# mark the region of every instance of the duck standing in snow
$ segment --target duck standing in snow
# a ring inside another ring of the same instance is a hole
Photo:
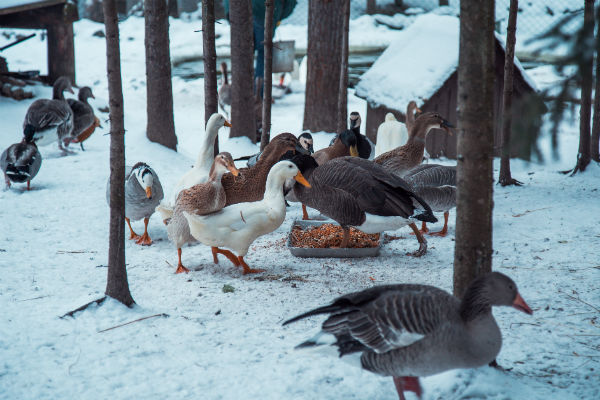
[[[149,220],[155,209],[164,196],[162,187],[156,172],[144,162],[138,162],[132,167],[126,165],[125,180],[125,219],[130,230],[130,240],[135,239],[137,244],[144,245],[151,245],[152,241],[148,234],[147,229]],[[130,221],[136,221],[144,218],[145,230],[142,236],[137,235],[132,229]],[[110,206],[110,179],[107,183],[106,198]]]
[[[229,170],[235,177],[239,173],[229,152],[221,152],[215,158],[207,182],[193,186],[191,188],[182,190],[177,199],[172,217],[167,226],[168,237],[172,243],[176,246],[178,253],[178,265],[175,273],[189,272],[189,269],[183,266],[181,259],[182,247],[184,244],[194,240],[191,235],[187,220],[183,215],[183,211],[198,215],[206,215],[220,210],[225,206],[226,200],[226,194],[221,182],[222,176]],[[220,252],[229,258],[234,257],[231,252],[213,247],[213,255],[216,264],[218,262],[216,254]]]
[[[256,238],[271,232],[278,228],[284,221],[286,209],[282,187],[286,179],[294,178],[303,185],[310,186],[298,169],[296,165],[289,161],[280,161],[273,166],[269,172],[266,183],[266,188],[262,200],[253,202],[239,203],[228,206],[217,212],[202,216],[183,211],[183,215],[187,218],[191,234],[197,240],[208,246],[219,249],[225,247],[238,254],[228,258],[236,265],[243,267],[243,274],[263,272],[263,270],[250,268],[243,258],[247,253],[250,246]],[[215,250],[213,255],[217,263]]]
[[[57,141],[60,149],[65,153],[68,151],[63,147],[63,141],[68,140],[73,131],[74,121],[73,111],[65,99],[63,92],[67,91],[74,94],[69,78],[64,76],[57,79],[53,86],[53,99],[39,99],[33,102],[27,110],[23,125],[26,143],[34,142],[38,146],[42,146]]]
[[[378,127],[377,134],[377,139],[375,153],[378,156],[388,151],[406,144],[408,137],[408,131],[405,125],[398,121],[394,115],[391,112],[386,114],[384,122]]]
[[[296,347],[303,348],[327,345],[337,346],[340,357],[354,355],[358,366],[371,372],[386,376],[392,376],[400,399],[405,399],[403,391],[414,391],[420,399],[423,393],[418,377],[434,375],[451,369],[474,368],[487,365],[496,359],[502,344],[501,332],[492,313],[492,306],[510,306],[528,314],[533,313],[519,293],[516,284],[504,274],[492,272],[474,280],[461,299],[433,286],[413,284],[403,284],[379,286],[342,296],[329,305],[317,308],[286,321],[285,325],[313,315],[325,314],[329,316],[322,325],[322,332]]]
[[[88,102],[88,98],[95,98],[90,87],[86,86],[80,88],[78,94],[78,99],[66,99],[73,112],[74,118],[74,126],[72,134],[70,136],[71,140],[67,139],[67,144],[70,142],[79,143],[83,151],[83,142],[86,140],[92,135],[96,128],[100,126],[100,120],[95,116],[93,108]]]
[[[27,142],[24,138],[23,141],[9,146],[0,156],[0,168],[4,173],[6,186],[10,188],[11,182],[20,183],[27,182],[27,190],[30,190],[30,182],[37,174],[41,166],[42,161],[42,157],[34,142]]]

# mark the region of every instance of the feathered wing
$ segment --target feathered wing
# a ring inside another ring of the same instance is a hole
[[[92,107],[84,102],[78,100],[72,99],[66,99],[73,112],[74,118],[74,126],[73,131],[71,135],[75,137],[78,136],[85,131],[90,127],[95,124],[96,117],[95,116]]]
[[[404,175],[404,178],[413,186],[456,186],[456,166],[447,166],[435,164],[422,164],[413,168]]]
[[[33,103],[28,110],[24,122],[24,129],[27,124],[34,126],[36,131],[42,131],[56,127],[59,128],[58,134],[60,139],[61,138],[71,133],[73,128],[73,113],[67,102],[63,100],[56,100],[40,99]]]

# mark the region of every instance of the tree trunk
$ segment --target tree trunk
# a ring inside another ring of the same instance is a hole
[[[503,106],[503,119],[501,141],[501,161],[499,178],[499,182],[502,186],[515,185],[520,186],[522,183],[512,178],[510,167],[510,156],[512,125],[512,103],[513,87],[515,39],[518,4],[518,0],[510,0],[510,6],[508,24],[504,68]]]
[[[253,84],[253,61],[254,57],[252,16],[250,0],[231,0],[229,6],[231,46],[231,79],[232,89],[231,122],[230,137],[248,136],[254,144],[256,140],[256,127]]]
[[[204,82],[204,104],[205,126],[213,113],[218,113],[218,101],[216,63],[215,30],[215,25],[214,0],[202,0],[202,21],[203,43]],[[214,155],[216,156],[219,152],[219,141],[217,136],[214,145]]]
[[[129,290],[125,260],[125,227],[124,222],[125,203],[124,192],[125,170],[124,125],[123,100],[120,61],[119,32],[116,5],[116,0],[103,0],[106,40],[107,69],[109,96],[110,142],[110,222],[108,270],[106,294],[128,306],[132,305],[134,301]]]
[[[449,4],[449,0],[439,0],[439,6],[448,6]]]
[[[307,74],[303,129],[315,132],[322,131],[335,132],[337,128],[338,96],[340,82],[340,63],[342,50],[344,9],[344,1],[310,1],[309,6],[307,62]]]
[[[150,141],[156,142],[174,150],[177,148],[177,138],[175,134],[173,111],[173,101],[171,75],[171,66],[169,44],[169,27],[167,3],[165,0],[144,0],[145,32],[146,76],[147,98],[147,136]]]
[[[274,9],[273,0],[265,0],[265,15],[264,38],[264,86],[262,112],[262,126],[261,143],[260,147],[261,151],[266,147],[270,140],[271,118],[272,86],[272,71],[273,25],[273,17]]]
[[[375,14],[376,12],[376,0],[367,0],[366,9],[366,13],[370,15]]]
[[[594,103],[593,107],[594,109],[592,131],[590,155],[593,160],[597,162],[600,162],[600,108],[600,6],[596,8],[596,19],[599,23],[596,33],[595,41],[596,63],[595,86]]]
[[[343,15],[342,40],[342,47],[340,67],[340,76],[338,94],[337,132],[342,132],[347,129],[347,114],[348,72],[349,32],[350,0],[343,0]]]
[[[461,0],[460,5],[460,31],[458,89],[457,196],[457,208],[454,271],[454,294],[460,297],[473,279],[480,275],[491,271],[492,259],[493,162],[494,86],[494,0]]]
[[[585,60],[582,60],[581,69],[581,96],[580,119],[580,135],[579,146],[576,165],[571,172],[573,174],[584,171],[590,162],[591,158],[590,147],[591,149],[591,130],[590,128],[591,118],[593,73],[593,53],[584,52]],[[586,39],[583,43],[593,40],[594,28],[594,0],[585,0],[584,15],[584,25],[583,29]]]
[[[69,77],[71,83],[75,86],[75,62],[74,39],[73,26],[71,22],[58,24],[51,24],[47,26],[48,75],[51,83],[63,75]]]

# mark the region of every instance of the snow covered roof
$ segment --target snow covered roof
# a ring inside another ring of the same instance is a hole
[[[0,5],[0,15],[6,14],[14,12],[23,11],[59,4],[68,2],[66,0],[3,0]]]
[[[371,106],[377,107],[383,105],[389,108],[404,111],[411,100],[415,100],[419,106],[423,105],[444,83],[456,70],[458,66],[459,38],[459,19],[453,16],[445,15],[425,14],[417,18],[412,25],[402,32],[397,38],[382,54],[367,72],[363,74],[356,88],[356,95],[367,100]],[[535,90],[533,80],[528,77],[518,60],[515,57],[515,64],[528,84]],[[504,47],[504,41],[497,34],[500,44]]]

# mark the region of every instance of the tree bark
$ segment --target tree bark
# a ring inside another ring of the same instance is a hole
[[[454,268],[454,295],[461,297],[472,280],[478,276],[490,272],[492,263],[493,159],[494,89],[494,0],[461,0],[460,5],[460,31],[458,89],[457,197],[457,211]]]
[[[213,113],[218,113],[218,101],[217,80],[215,36],[215,15],[214,0],[202,0],[202,21],[203,43],[204,82],[204,104],[205,126]],[[214,145],[214,155],[216,156],[219,152],[219,141],[217,136]]]
[[[520,186],[522,183],[512,178],[510,167],[510,156],[512,125],[512,105],[513,85],[515,40],[518,5],[518,0],[511,0],[508,21],[506,47],[505,53],[504,72],[503,103],[503,113],[501,143],[501,162],[500,167],[499,182],[502,186],[515,185]]]
[[[48,75],[51,83],[62,76],[67,76],[73,85],[75,85],[75,63],[74,40],[73,26],[71,22],[66,23],[48,25],[47,30],[48,37],[47,41],[48,61]]]
[[[232,93],[231,116],[232,127],[230,131],[230,137],[236,137],[247,136],[254,144],[256,140],[256,127],[253,84],[253,61],[254,57],[252,16],[250,0],[231,0],[229,7],[231,45]]]
[[[272,64],[273,32],[273,19],[274,9],[273,0],[265,0],[265,15],[264,38],[264,87],[263,94],[262,117],[262,126],[261,143],[260,147],[261,151],[267,146],[270,140],[271,120],[272,86]]]
[[[340,76],[338,94],[337,132],[342,132],[347,129],[347,113],[348,73],[349,32],[350,2],[351,0],[343,0],[343,15],[342,40],[342,47],[340,67]]]
[[[134,301],[129,290],[125,260],[125,227],[124,223],[125,203],[124,193],[125,169],[124,120],[122,84],[121,78],[120,61],[119,33],[116,4],[116,0],[104,0],[103,4],[106,39],[107,69],[109,96],[110,125],[110,219],[108,273],[107,280],[106,295],[115,299],[128,306],[132,305]]]
[[[150,141],[156,142],[174,150],[177,148],[177,138],[175,134],[173,111],[173,103],[169,41],[169,27],[167,3],[165,0],[144,0],[145,32],[146,76],[147,98],[147,136]]]
[[[303,129],[315,132],[322,131],[335,132],[337,128],[338,96],[340,81],[340,63],[342,51],[344,7],[345,1],[310,1],[309,6],[307,62],[307,74]]]
[[[439,6],[448,6],[449,4],[449,0],[439,0]]]
[[[376,12],[376,0],[367,0],[366,9],[366,13],[370,15],[375,14]]]
[[[594,109],[592,130],[590,156],[595,162],[600,162],[600,95],[600,6],[596,8],[596,19],[599,23],[596,32],[595,42],[596,62],[595,86],[594,103],[593,107]]]

